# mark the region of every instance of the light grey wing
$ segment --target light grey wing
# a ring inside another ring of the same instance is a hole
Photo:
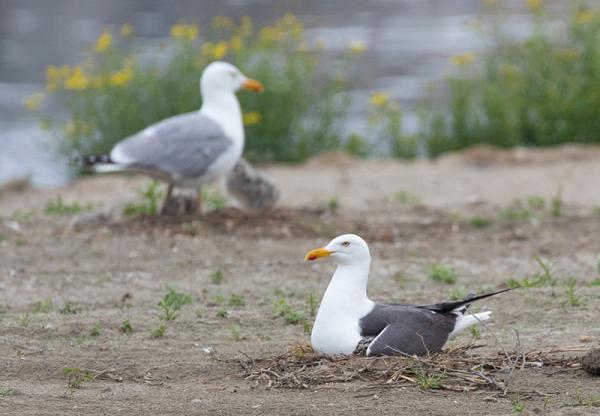
[[[410,306],[396,305],[377,305],[372,311],[361,319],[360,325],[363,330],[363,335],[377,335],[368,348],[368,355],[372,356],[383,355],[398,355],[402,353],[412,355],[424,355],[440,351],[455,326],[456,318],[455,314],[443,314]]]
[[[142,169],[159,170],[180,177],[197,177],[202,176],[216,159],[225,152],[233,143],[218,123],[206,116],[194,112],[172,117],[149,127],[117,144],[111,153],[111,157],[118,163],[122,160],[129,167]]]

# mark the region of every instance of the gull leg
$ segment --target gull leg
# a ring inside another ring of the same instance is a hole
[[[161,215],[169,215],[170,211],[170,209],[169,205],[171,201],[172,194],[173,188],[173,184],[169,182],[166,192],[160,211]]]
[[[202,194],[201,189],[199,189],[197,190],[196,207],[196,212],[200,214],[202,213]]]

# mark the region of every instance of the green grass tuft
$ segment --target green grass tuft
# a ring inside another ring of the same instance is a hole
[[[61,195],[59,195],[54,199],[48,201],[44,210],[45,214],[52,215],[56,215],[77,214],[91,209],[92,207],[90,204],[83,206],[77,203],[69,204],[64,203]]]
[[[193,300],[191,295],[181,292],[180,292],[173,288],[167,288],[167,292],[163,298],[158,304],[161,313],[159,319],[164,321],[168,321],[175,320],[179,316],[179,312],[184,305],[191,304]]]
[[[151,331],[151,335],[150,333],[151,338],[160,338],[164,336],[166,332],[167,328],[167,327],[164,323],[160,323],[156,328]]]
[[[214,284],[218,285],[222,283],[224,279],[224,275],[222,271],[223,270],[218,269],[218,270],[213,271],[210,276],[211,282]]]
[[[95,323],[90,330],[90,336],[95,337],[96,337],[102,334],[101,333],[102,328],[100,323]]]
[[[446,284],[454,284],[457,279],[456,271],[452,268],[439,263],[435,263],[431,265],[428,274],[430,279],[439,282]]]
[[[163,192],[159,181],[152,181],[147,184],[145,188],[138,190],[143,202],[139,203],[134,203],[126,205],[123,211],[123,214],[128,216],[139,215],[151,215],[156,214],[161,200],[163,197]]]
[[[481,229],[486,228],[492,225],[493,224],[493,220],[489,218],[480,216],[472,216],[468,221],[468,222],[471,227]]]
[[[83,369],[74,367],[64,367],[63,370],[63,374],[67,376],[67,384],[68,388],[73,389],[77,389],[81,388],[83,384],[89,381],[93,380],[94,376],[92,372],[88,370]]]
[[[123,321],[119,328],[120,331],[126,334],[130,334],[133,332],[133,328],[128,318],[127,320]]]

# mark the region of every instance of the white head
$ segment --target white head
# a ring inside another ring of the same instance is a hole
[[[216,61],[211,63],[204,69],[200,82],[201,91],[204,98],[210,95],[223,92],[234,93],[241,88],[244,88],[255,92],[259,92],[263,91],[263,87],[261,83],[247,77],[237,68],[233,65],[225,62]]]
[[[347,234],[336,237],[332,240],[324,247],[315,249],[308,252],[305,257],[305,260],[312,261],[322,257],[331,257],[337,265],[369,265],[371,258],[367,243],[360,237],[354,234]]]

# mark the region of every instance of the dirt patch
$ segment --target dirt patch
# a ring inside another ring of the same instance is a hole
[[[492,320],[476,333],[464,333],[449,342],[448,350],[474,341],[483,347],[468,352],[469,362],[458,369],[473,372],[487,357],[514,346],[517,330],[522,351],[549,350],[569,344],[585,350],[599,347],[600,283],[598,270],[600,219],[593,209],[600,200],[596,188],[596,161],[566,158],[551,164],[481,167],[469,162],[414,162],[341,160],[296,167],[271,166],[265,170],[284,192],[283,204],[268,212],[251,213],[228,207],[198,216],[110,218],[73,229],[74,215],[51,215],[43,212],[47,201],[61,195],[65,203],[93,204],[93,209],[118,208],[139,198],[135,190],[145,184],[143,178],[115,177],[87,178],[59,190],[25,190],[2,194],[0,202],[0,348],[3,359],[0,374],[0,413],[19,415],[142,414],[181,415],[293,414],[312,415],[357,414],[508,415],[522,408],[530,414],[597,414],[600,379],[575,367],[572,353],[555,353],[556,364],[537,366],[535,355],[518,363],[505,396],[496,389],[422,389],[402,376],[414,379],[416,374],[398,371],[405,364],[360,358],[330,362],[311,356],[277,361],[273,370],[281,376],[286,368],[313,377],[326,375],[307,388],[267,388],[266,369],[293,345],[306,344],[315,309],[333,271],[331,263],[307,264],[302,260],[305,252],[344,232],[357,232],[368,240],[373,257],[368,294],[375,300],[431,303],[472,291],[481,292],[511,283],[522,287],[474,306],[493,311]],[[191,297],[174,320],[164,321],[158,303],[165,298],[167,286]],[[447,285],[429,277],[433,263],[452,269],[457,282]],[[559,215],[553,215],[550,200],[560,185],[563,191]],[[254,367],[241,368],[238,358],[253,357]],[[507,374],[487,368],[501,383]],[[76,388],[66,373],[82,376]],[[335,370],[332,378],[322,372],[324,364]],[[444,372],[442,367],[422,367],[434,373]],[[514,197],[525,201],[518,207],[512,205]],[[394,373],[400,378],[388,383]]]

